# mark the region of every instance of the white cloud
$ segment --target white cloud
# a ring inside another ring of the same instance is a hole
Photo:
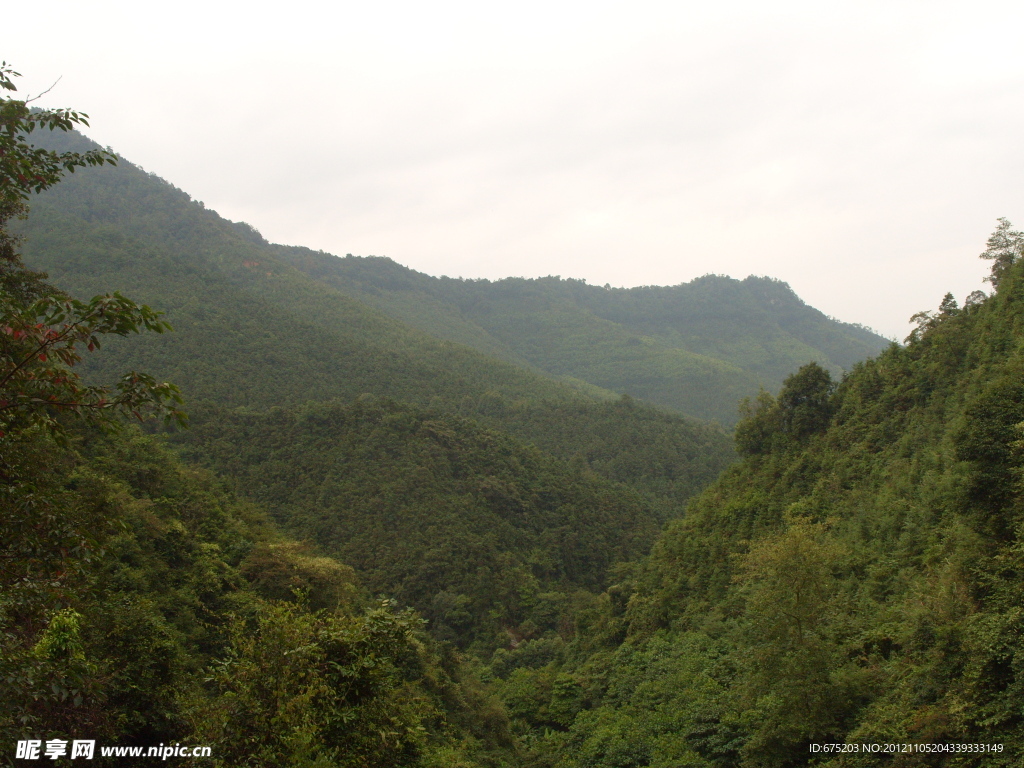
[[[961,296],[978,286],[986,265],[975,259],[998,215],[1023,220],[1024,53],[1015,39],[1024,11],[1007,3],[781,3],[643,3],[626,6],[616,3],[300,3],[186,3],[163,7],[55,2],[15,10],[8,20],[18,32],[3,48],[34,91],[65,75],[49,103],[74,105],[92,113],[95,137],[231,217],[248,220],[271,238],[341,253],[383,254],[432,274],[483,276],[560,274],[620,285],[676,283],[707,272],[772,275],[788,281],[810,303],[831,314],[902,337],[910,313],[936,305],[947,289]],[[63,16],[59,28],[47,22],[57,9]]]

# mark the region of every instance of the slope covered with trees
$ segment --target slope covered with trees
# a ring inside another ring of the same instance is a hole
[[[947,295],[938,311],[917,315],[919,326],[905,346],[894,346],[836,383],[822,367],[810,364],[789,378],[778,398],[764,395],[749,405],[736,433],[743,460],[691,503],[684,518],[671,522],[649,556],[605,594],[605,611],[581,637],[551,639],[496,653],[492,666],[516,727],[534,750],[535,764],[567,767],[873,765],[1013,766],[1024,757],[1024,646],[1021,639],[1024,430],[1024,238],[1003,221],[984,255],[994,260],[992,297],[974,293],[963,308]],[[843,754],[810,751],[812,744],[854,744]],[[892,744],[911,745],[909,753],[884,752]]]
[[[581,465],[572,466],[503,434],[466,421],[388,401],[365,399],[349,405],[319,404],[295,412],[277,409],[265,414],[225,412],[177,438],[186,444],[186,454],[235,479],[248,496],[267,506],[284,527],[356,568],[367,588],[414,607],[430,620],[432,633],[464,647],[475,642],[487,650],[552,629],[572,615],[572,603],[604,588],[609,567],[644,554],[673,506],[664,499],[604,479]]]
[[[262,509],[231,494],[211,474],[186,467],[151,439],[130,430],[111,435],[75,430],[65,446],[43,436],[22,435],[0,447],[6,491],[0,509],[4,537],[0,588],[0,733],[9,751],[18,739],[96,739],[99,745],[151,745],[176,743],[210,746],[214,765],[498,765],[515,757],[503,712],[451,651],[437,647],[424,631],[421,619],[390,602],[370,599],[348,567],[278,533]],[[35,525],[13,518],[30,501]],[[29,537],[47,525],[52,529],[27,552]],[[96,753],[97,765],[119,764]]]
[[[111,284],[162,311],[177,333],[127,345],[113,345],[96,368],[100,374],[129,360],[144,365],[156,375],[175,380],[190,399],[201,398],[235,406],[268,407],[336,397],[352,398],[365,392],[426,404],[436,399],[453,406],[489,390],[510,398],[572,400],[575,391],[536,374],[490,359],[467,348],[436,340],[308,278],[278,259],[250,227],[232,224],[160,179],[122,160],[117,167],[77,174],[33,201],[33,214],[24,228],[24,257],[30,266],[46,270],[54,283],[75,295],[90,295]],[[95,145],[75,134],[62,144],[77,149]]]
[[[481,421],[566,460],[581,462],[616,481],[633,481],[679,501],[713,478],[733,457],[729,440],[723,431],[631,403],[583,382],[563,383],[525,367],[487,356],[464,345],[432,337],[305,275],[289,264],[250,227],[227,221],[166,183],[122,160],[117,167],[76,174],[34,201],[32,215],[23,227],[25,259],[35,268],[48,270],[53,283],[81,298],[112,287],[163,311],[176,333],[105,345],[104,357],[85,361],[87,374],[101,381],[128,367],[145,370],[162,380],[174,381],[189,402],[259,409],[300,406],[308,401],[350,401],[366,393]],[[96,146],[74,134],[64,143],[49,139],[53,146],[83,149]]]
[[[619,289],[587,285],[584,281],[551,277],[532,280],[513,278],[497,281],[435,278],[407,269],[386,258],[335,257],[301,248],[277,247],[282,258],[316,279],[438,337],[458,341],[492,355],[561,377],[572,377],[612,391],[625,393],[682,413],[731,425],[736,421],[735,402],[764,388],[776,392],[787,374],[800,365],[815,360],[836,375],[889,344],[867,329],[835,321],[803,303],[784,282],[751,276],[741,281],[712,274],[678,286]]]
[[[739,281],[711,276],[670,288],[607,289],[555,278],[490,282],[427,277],[385,259],[338,258],[306,249],[270,245],[249,225],[229,222],[159,179],[123,161],[117,167],[80,173],[39,198],[27,230],[26,258],[74,294],[91,294],[112,282],[165,312],[179,333],[123,352],[192,392],[241,405],[264,406],[371,392],[421,404],[440,401],[450,405],[488,390],[513,399],[566,401],[581,392],[602,398],[624,393],[693,416],[733,424],[736,400],[763,387],[775,392],[788,371],[812,359],[837,373],[885,346],[884,339],[859,328],[833,321],[802,303],[786,285],[760,277]],[[288,367],[294,377],[261,377],[261,370]],[[82,136],[70,136],[61,147],[95,147]]]
[[[30,111],[22,100],[0,100],[0,732],[4,764],[38,758],[44,741],[48,759],[83,757],[105,766],[125,762],[105,753],[113,745],[152,746],[184,742],[208,748],[210,765],[399,766],[502,766],[515,756],[502,715],[452,652],[432,644],[415,615],[386,601],[373,604],[356,585],[352,570],[278,534],[261,510],[229,494],[213,476],[185,467],[164,448],[121,423],[118,415],[152,411],[180,420],[176,388],[131,371],[109,386],[85,384],[75,368],[108,337],[169,329],[158,313],[118,294],[77,302],[25,267],[7,222],[23,213],[30,193],[54,185],[65,172],[113,159],[106,151],[43,151],[25,141],[32,130],[68,130],[86,117],[70,110]],[[0,63],[0,88],[13,92],[15,72]],[[72,739],[94,744],[94,754],[69,755]]]

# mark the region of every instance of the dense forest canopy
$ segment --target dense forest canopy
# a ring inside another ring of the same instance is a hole
[[[498,281],[433,278],[401,266],[385,258],[347,256],[344,260],[298,247],[278,247],[279,256],[316,279],[434,335],[463,343],[492,355],[561,377],[573,377],[616,392],[622,392],[688,415],[734,424],[736,400],[756,393],[760,386],[776,391],[788,373],[808,360],[817,361],[837,375],[868,355],[884,350],[888,342],[867,329],[833,320],[803,303],[784,282],[751,276],[741,281],[712,274],[678,286],[620,289],[587,285],[585,281],[552,277],[537,279],[510,278]]]
[[[592,630],[561,646],[525,643],[492,663],[516,730],[533,751],[536,765],[580,766],[1019,765],[1024,751],[1021,639],[1024,427],[1024,236],[1003,220],[982,257],[992,259],[994,295],[972,294],[962,308],[947,294],[937,311],[920,313],[910,340],[858,365],[839,382],[813,362],[790,376],[777,397],[767,393],[747,404],[736,434],[744,458],[688,506],[686,517],[670,522],[649,556],[608,591],[608,610]],[[821,744],[853,745],[841,755],[810,751]],[[885,744],[910,744],[911,754],[886,753]]]

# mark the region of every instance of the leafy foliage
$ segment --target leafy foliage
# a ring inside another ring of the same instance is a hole
[[[114,413],[148,409],[181,418],[178,390],[137,372],[122,377],[114,391],[82,383],[72,368],[81,361],[80,346],[93,352],[102,336],[168,329],[157,313],[116,293],[76,302],[25,268],[17,252],[17,238],[1,225],[2,265],[0,303],[0,611],[0,736],[7,745],[24,738],[95,738],[102,743],[142,744],[201,739],[216,745],[219,765],[504,765],[514,755],[502,717],[455,655],[434,649],[413,615],[367,604],[347,568],[277,534],[260,510],[231,496],[210,475],[189,470],[152,440],[126,428],[115,429]],[[0,105],[5,135],[0,137],[2,225],[26,210],[21,199],[54,183],[63,171],[111,159],[105,151],[78,153],[34,148],[23,139],[37,125],[65,130],[85,117],[74,112],[36,113],[10,98]],[[13,91],[12,70],[2,65],[0,86]]]
[[[90,352],[99,347],[99,336],[107,334],[125,335],[143,330],[162,332],[170,326],[148,307],[138,305],[119,294],[95,297],[89,302],[76,301],[44,282],[45,275],[27,271],[17,250],[19,240],[8,231],[9,220],[26,215],[25,202],[32,192],[42,192],[57,183],[64,173],[78,168],[116,162],[113,155],[105,150],[59,151],[32,146],[27,137],[38,128],[68,132],[77,124],[87,124],[86,115],[70,110],[31,110],[24,101],[6,97],[0,101],[0,311],[0,442],[42,422],[50,430],[55,428],[54,414],[64,409],[76,412],[119,410],[138,412],[147,408],[182,422],[185,415],[175,407],[182,402],[176,386],[158,383],[149,375],[132,372],[121,376],[113,394],[103,387],[83,386],[78,375],[69,369],[82,360],[76,345],[86,345]],[[19,75],[3,62],[0,66],[0,90],[17,91],[12,78]]]
[[[794,374],[787,378],[777,399],[762,390],[753,404],[748,397],[740,405],[741,421],[737,425],[735,435],[738,451],[744,455],[753,455],[804,443],[810,435],[823,431],[828,425],[831,415],[831,396],[835,387],[828,372],[815,363],[809,363]]]
[[[1024,256],[1024,233],[1012,229],[1011,223],[1005,218],[999,218],[999,225],[988,241],[986,250],[981,254],[981,258],[993,261],[990,275],[987,279],[996,289],[1005,273]]]
[[[189,445],[188,453],[238,481],[238,489],[272,509],[277,520],[296,535],[313,540],[356,569],[372,592],[387,594],[423,612],[439,636],[465,646],[476,639],[488,647],[508,642],[508,636],[534,636],[565,621],[565,593],[574,589],[597,590],[604,585],[606,572],[615,562],[635,558],[647,550],[665,513],[628,486],[611,483],[584,469],[572,467],[508,437],[438,413],[365,398],[349,405],[328,404],[308,407],[296,413],[278,409],[263,415],[241,412],[204,416],[195,431],[177,438]]]
[[[31,194],[40,192],[54,185],[68,172],[74,172],[76,168],[113,163],[115,159],[110,152],[100,149],[91,149],[84,152],[57,152],[32,145],[26,137],[37,129],[59,130],[65,132],[73,130],[76,125],[88,125],[87,115],[70,109],[46,110],[32,110],[25,101],[7,97],[0,101],[0,197],[6,204],[28,200]],[[5,62],[0,62],[0,89],[10,92],[18,91],[12,78],[21,76]]]
[[[788,379],[778,399],[765,393],[747,408],[736,434],[745,458],[690,504],[684,518],[670,522],[646,561],[620,572],[581,632],[554,655],[537,655],[528,643],[496,655],[492,666],[516,729],[538,764],[560,766],[874,766],[892,758],[870,752],[812,755],[811,743],[994,744],[989,752],[921,754],[907,765],[1011,766],[1024,756],[1020,631],[1024,388],[1024,271],[1016,259],[1000,272],[994,296],[969,300],[961,310],[948,295],[908,342],[858,366],[836,386],[819,366],[807,366]],[[573,679],[581,692],[567,715],[545,715],[562,700],[549,681]]]
[[[64,461],[33,465],[36,492],[66,515],[90,515],[91,546],[67,552],[47,601],[22,599],[5,589],[2,618],[4,652],[0,658],[0,733],[4,739],[81,736],[85,730],[108,743],[152,744],[177,740],[214,745],[218,764],[335,765],[384,764],[430,766],[437,754],[451,754],[468,765],[498,765],[513,754],[503,717],[455,655],[436,649],[412,615],[366,599],[350,569],[282,537],[260,509],[231,495],[210,474],[185,467],[152,439],[129,431],[106,435],[86,430],[71,447],[52,447]]]
[[[143,411],[154,412],[184,425],[185,413],[178,407],[183,402],[178,388],[168,383],[159,383],[149,374],[134,372],[121,375],[112,392],[108,387],[88,386],[70,369],[82,360],[78,345],[84,345],[90,353],[100,347],[100,336],[107,334],[125,335],[146,330],[162,333],[171,327],[148,307],[138,305],[118,293],[95,297],[88,302],[55,296],[40,299],[27,306],[6,296],[0,298],[0,310],[5,324],[0,328],[0,440],[9,432],[16,433],[44,421],[51,430],[58,426],[54,415],[67,410],[80,416],[103,411],[128,411],[141,419]]]

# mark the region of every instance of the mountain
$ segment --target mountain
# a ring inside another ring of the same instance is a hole
[[[712,274],[678,286],[619,289],[587,285],[584,281],[552,277],[537,279],[509,278],[498,282],[429,277],[379,257],[337,257],[307,249],[277,246],[281,258],[321,282],[435,336],[465,344],[483,352],[560,378],[572,377],[614,392],[626,393],[680,413],[734,425],[737,401],[756,394],[761,386],[775,393],[785,376],[804,363],[816,361],[837,376],[861,360],[884,349],[890,342],[862,327],[835,321],[802,302],[786,284],[770,278],[749,277],[742,281]]]
[[[855,363],[872,338],[822,319],[775,280],[707,278],[672,288],[615,290],[560,280],[457,281],[423,276],[384,260],[346,259],[268,244],[248,225],[229,222],[153,176],[124,163],[113,171],[85,170],[41,197],[25,227],[27,257],[77,296],[119,289],[167,310],[176,334],[118,340],[87,356],[96,379],[136,366],[181,382],[192,402],[193,430],[153,438],[103,415],[55,396],[75,373],[38,352],[70,341],[59,311],[42,324],[26,298],[5,292],[3,405],[33,418],[7,418],[0,436],[0,730],[10,742],[94,735],[108,742],[212,744],[212,765],[618,768],[924,765],[1012,766],[1024,757],[1024,546],[1024,237],[1004,223],[989,242],[994,296],[972,295],[962,308],[948,295],[907,341]],[[721,428],[666,412],[628,393],[707,408],[772,376],[782,377],[778,393],[762,391],[742,405],[733,443]],[[3,279],[55,307],[61,302],[6,249]],[[694,381],[719,388],[698,396]]]
[[[656,412],[642,404],[615,406],[616,395],[580,381],[559,381],[530,368],[491,357],[460,343],[436,338],[306,275],[286,261],[249,226],[228,222],[160,179],[122,160],[117,167],[81,170],[36,199],[24,229],[24,257],[30,266],[47,271],[54,283],[82,299],[114,289],[163,311],[176,330],[170,334],[105,342],[102,355],[89,357],[83,366],[95,380],[106,380],[126,369],[143,370],[180,385],[189,403],[257,409],[300,406],[309,401],[347,401],[369,394],[474,419],[566,460],[579,461],[617,481],[630,481],[671,496],[678,503],[733,459],[729,439],[721,429]],[[94,146],[79,135],[70,135],[67,146],[85,148]],[[654,453],[654,446],[671,448],[672,454]]]
[[[550,637],[496,652],[491,662],[515,727],[534,750],[534,764],[564,767],[725,766],[1019,765],[1024,753],[1024,643],[1020,629],[1024,582],[1024,234],[1000,231],[989,242],[995,295],[973,294],[963,308],[948,294],[936,312],[923,313],[907,347],[893,346],[836,383],[823,367],[810,363],[788,378],[778,398],[766,394],[749,406],[735,433],[743,459],[689,504],[685,517],[671,521],[648,556],[605,593],[606,612],[576,636]]]
[[[383,259],[338,258],[306,249],[271,245],[247,224],[229,222],[156,177],[123,161],[116,167],[83,169],[34,201],[24,250],[27,263],[49,272],[54,282],[77,295],[93,295],[114,287],[165,312],[178,332],[137,345],[113,345],[114,354],[104,358],[110,370],[128,363],[178,383],[185,391],[226,404],[264,407],[372,393],[419,404],[473,410],[472,399],[493,392],[510,401],[551,402],[591,401],[625,394],[692,416],[734,424],[738,399],[756,394],[760,385],[775,392],[788,370],[814,359],[836,374],[889,343],[861,328],[833,321],[801,302],[785,284],[759,277],[740,281],[711,276],[670,288],[607,289],[555,278],[490,282],[432,278]],[[93,145],[79,135],[46,139],[84,148]]]
[[[48,271],[53,282],[82,298],[114,288],[165,311],[174,333],[105,341],[99,355],[88,356],[87,371],[95,380],[109,380],[124,369],[144,370],[183,387],[194,429],[172,438],[187,457],[231,479],[238,493],[266,507],[278,525],[354,567],[367,588],[414,606],[432,621],[432,632],[465,646],[477,641],[488,647],[509,633],[528,634],[572,615],[570,594],[602,590],[610,567],[646,552],[662,522],[680,513],[685,501],[735,459],[730,437],[721,429],[580,383],[572,386],[524,366],[492,358],[464,345],[431,336],[311,278],[283,260],[251,228],[226,221],[160,180],[124,162],[96,173],[79,172],[37,200],[24,231],[27,263]]]
[[[734,458],[728,435],[716,427],[657,412],[628,398],[601,397],[411,329],[277,262],[247,228],[227,222],[141,170],[123,165],[121,176],[73,176],[71,197],[45,196],[24,229],[34,258],[79,297],[119,288],[168,309],[180,336],[134,337],[135,317],[152,317],[126,300],[88,306],[113,307],[91,334],[66,323],[94,310],[73,304],[24,267],[4,229],[4,297],[0,512],[0,731],[24,751],[38,735],[50,740],[93,734],[103,744],[199,743],[213,749],[212,765],[291,765],[500,766],[519,763],[503,709],[444,635],[463,644],[481,634],[483,648],[569,626],[607,581],[608,566],[645,550],[661,521],[679,512],[682,501]],[[191,401],[194,431],[172,436],[182,453],[214,466],[221,476],[182,463],[162,441],[119,426],[110,400],[76,382],[80,353],[96,383],[107,383],[129,367],[148,367],[161,378],[179,376]],[[413,611],[362,591],[361,579],[432,612],[431,636]],[[535,436],[545,449],[480,422],[511,425]],[[276,529],[271,517],[324,545],[296,541]],[[360,573],[323,554],[326,549],[354,557]]]
[[[353,398],[365,392],[426,404],[438,399],[453,407],[485,392],[540,400],[571,401],[578,395],[575,390],[529,371],[493,360],[468,348],[432,338],[307,277],[280,260],[251,230],[228,222],[163,181],[123,161],[115,168],[81,170],[35,201],[25,230],[24,256],[28,265],[46,270],[53,282],[76,295],[87,296],[114,289],[161,309],[177,331],[136,344],[112,343],[96,373],[135,365],[177,382],[187,394],[233,406],[268,407],[336,397]]]
[[[265,509],[230,491],[223,480],[181,462],[160,439],[144,435],[118,418],[160,408],[176,392],[142,374],[127,374],[111,389],[84,386],[75,365],[110,335],[167,330],[149,311],[120,296],[75,303],[25,266],[6,224],[25,210],[18,197],[34,185],[54,185],[61,175],[47,169],[80,165],[91,157],[38,153],[20,140],[34,125],[25,103],[5,99],[0,204],[0,545],[0,733],[11,747],[0,760],[4,765],[40,758],[81,757],[109,767],[139,756],[201,756],[212,766],[474,766],[494,768],[519,761],[502,710],[459,654],[423,632],[423,621],[410,610],[364,593],[353,570],[276,530]],[[81,118],[65,113],[42,113],[37,122],[65,124]],[[13,71],[0,65],[0,83],[10,90]]]

